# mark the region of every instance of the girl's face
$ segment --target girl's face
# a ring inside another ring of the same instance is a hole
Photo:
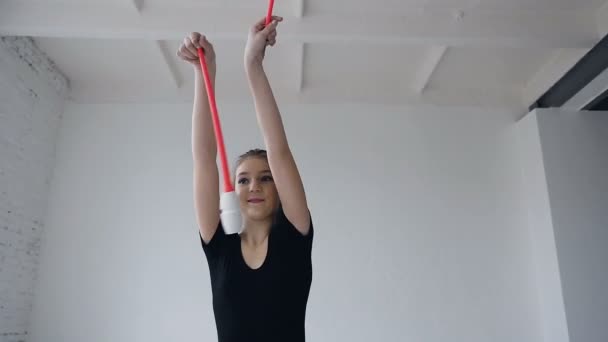
[[[278,194],[270,170],[268,163],[264,158],[251,157],[244,160],[238,167],[236,171],[236,175],[235,190],[239,198],[242,214],[246,217],[253,220],[261,220],[266,219],[272,216],[278,207],[279,201]]]

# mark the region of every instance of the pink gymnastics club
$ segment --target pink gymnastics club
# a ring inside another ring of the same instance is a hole
[[[217,146],[220,159],[224,186],[224,190],[220,198],[220,216],[224,230],[226,234],[235,234],[240,232],[242,227],[242,219],[240,211],[239,201],[232,184],[230,174],[219,117],[217,109],[213,87],[209,74],[205,57],[204,52],[202,48],[198,48],[198,54],[203,74],[208,97],[211,111]]]
[[[239,233],[242,228],[242,220],[238,198],[234,190],[231,180],[220,121],[213,88],[209,74],[203,49],[198,47],[198,54],[203,74],[211,111],[217,146],[221,164],[221,168],[224,185],[224,190],[220,198],[220,217],[226,234],[232,234]],[[266,20],[266,27],[272,20],[272,16],[274,0],[269,0],[269,5]]]
[[[267,14],[265,25],[266,26],[267,26],[271,23],[272,19],[272,15],[274,3],[274,0],[269,0],[269,4]]]

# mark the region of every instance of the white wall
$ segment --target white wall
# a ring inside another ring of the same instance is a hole
[[[571,342],[599,342],[608,341],[608,269],[606,265],[608,261],[608,112],[585,112],[556,110],[540,110],[537,115],[550,201],[553,224],[562,281],[564,300]]]
[[[517,124],[520,149],[524,200],[528,210],[528,222],[531,232],[539,293],[541,323],[545,341],[599,342],[608,340],[608,327],[605,322],[608,315],[608,270],[606,266],[608,255],[608,183],[606,176],[608,172],[608,112],[580,112],[555,109],[544,109],[532,112]]]
[[[556,239],[553,226],[545,168],[536,112],[532,112],[516,124],[517,136],[517,141],[520,159],[519,164],[521,168],[522,202],[526,209],[527,223],[532,245],[532,257],[529,264],[534,265],[536,283],[538,288],[539,308],[539,317],[544,342],[568,342],[569,338],[559,265],[556,247]]]
[[[29,38],[0,37],[0,342],[24,341],[28,339],[28,323],[34,296],[34,289],[39,260],[40,241],[45,225],[44,217],[46,213],[49,185],[54,164],[55,146],[60,117],[63,109],[67,87],[66,80],[37,48]]]
[[[482,109],[430,108],[421,109],[346,105],[283,108],[288,134],[305,183],[317,232],[313,252],[314,276],[307,316],[308,341],[540,341],[538,302],[521,200],[515,134],[510,123],[513,113]],[[48,236],[45,240],[31,342],[130,341],[211,341],[216,339],[207,266],[198,238],[193,211],[190,142],[191,105],[69,105],[63,121],[48,216]],[[230,158],[261,143],[251,106],[221,105],[220,109]]]

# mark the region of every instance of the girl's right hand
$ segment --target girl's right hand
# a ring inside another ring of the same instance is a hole
[[[205,36],[197,32],[192,32],[189,36],[185,37],[176,54],[179,57],[183,60],[193,65],[197,69],[201,69],[200,63],[197,50],[199,47],[203,49],[209,71],[209,72],[214,74],[216,69],[216,58],[213,46],[207,39]]]

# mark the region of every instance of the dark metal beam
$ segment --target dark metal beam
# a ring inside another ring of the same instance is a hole
[[[582,110],[589,111],[608,111],[608,90],[606,90],[583,108],[582,109]]]
[[[576,64],[556,83],[535,102],[529,108],[530,111],[538,108],[551,108],[560,107],[563,105],[603,71],[608,68],[608,35],[606,35]]]

